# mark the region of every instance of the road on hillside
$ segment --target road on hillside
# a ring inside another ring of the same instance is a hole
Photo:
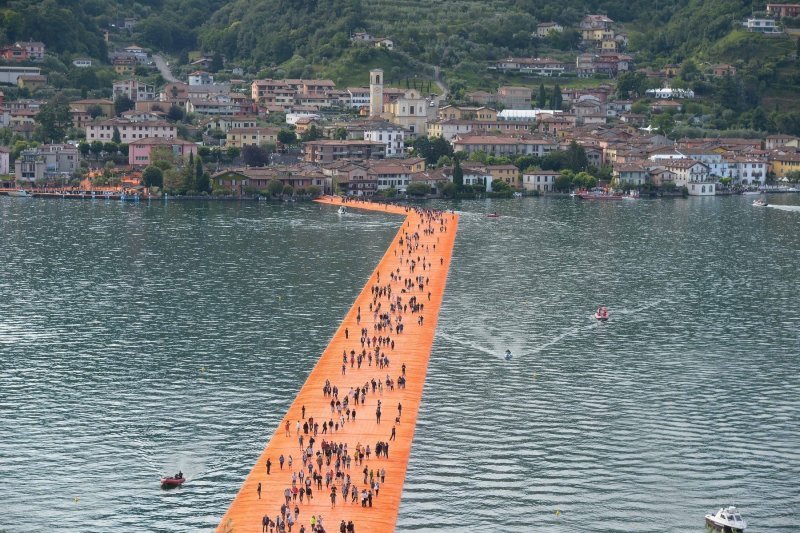
[[[180,81],[173,76],[169,67],[163,57],[157,54],[152,55],[156,66],[164,79],[168,82],[176,82]]]
[[[434,80],[435,84],[439,87],[442,92],[440,99],[440,101],[445,101],[447,97],[448,91],[446,85],[441,81],[440,72],[440,66],[434,66]]]

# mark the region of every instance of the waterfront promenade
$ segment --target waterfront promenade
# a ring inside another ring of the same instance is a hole
[[[289,513],[295,518],[295,506],[300,511],[290,531],[312,531],[311,526],[322,515],[325,532],[340,531],[341,522],[351,522],[356,532],[388,532],[394,529],[436,326],[457,231],[458,215],[425,211],[398,206],[348,200],[347,209],[362,209],[406,216],[404,222],[294,400],[220,522],[217,531],[253,532],[264,531],[264,517],[276,522],[289,493]],[[343,200],[326,196],[316,201],[337,207]],[[307,486],[311,489],[312,500],[291,493]],[[388,457],[377,457],[377,443],[388,444]],[[357,459],[366,452],[362,463]]]

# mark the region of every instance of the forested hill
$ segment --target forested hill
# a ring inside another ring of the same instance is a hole
[[[43,41],[51,52],[69,55],[83,54],[102,59],[106,53],[101,30],[132,16],[137,20],[131,39],[139,44],[174,53],[200,49],[219,52],[252,71],[285,63],[302,66],[327,64],[350,52],[350,33],[359,30],[391,38],[406,61],[451,68],[508,55],[535,55],[540,44],[530,37],[538,22],[555,21],[574,29],[586,13],[604,13],[627,28],[631,50],[642,53],[642,59],[682,60],[727,34],[752,10],[763,10],[766,2],[735,0],[492,0],[293,0],[138,0],[130,1],[96,0],[9,0],[0,6],[0,44],[29,39]],[[574,46],[568,31],[562,44],[566,50]]]

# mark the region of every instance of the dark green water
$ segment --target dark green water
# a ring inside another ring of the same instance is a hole
[[[754,208],[747,197],[607,203],[541,199],[461,203],[462,218],[398,523],[401,530],[531,531],[703,531],[703,515],[725,504],[739,505],[755,532],[795,530],[800,499],[800,334],[800,207]],[[214,527],[297,390],[399,226],[399,218],[352,212],[340,218],[331,207],[252,204],[131,204],[0,198],[0,527],[11,531],[72,530],[196,531]],[[161,492],[156,478],[179,468],[190,478],[182,490]],[[612,320],[600,326],[590,316],[598,304],[609,305]],[[800,196],[775,196],[770,203],[800,204]],[[481,214],[495,209],[504,216],[494,221]],[[509,364],[500,356],[507,347],[516,355]]]

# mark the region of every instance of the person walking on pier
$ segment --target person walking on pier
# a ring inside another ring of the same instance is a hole
[[[380,408],[379,406],[376,410],[376,416],[377,424],[380,424],[381,412]]]
[[[260,481],[257,486],[257,492],[258,498],[260,501],[261,497],[261,492],[262,486]]]
[[[282,471],[285,460],[283,453],[279,457],[279,462],[280,468]]]
[[[388,440],[396,440],[396,428],[397,427],[393,426],[391,433],[390,439]]]
[[[271,460],[269,457],[266,462],[266,467],[267,475],[270,475],[271,465],[272,465]]]

